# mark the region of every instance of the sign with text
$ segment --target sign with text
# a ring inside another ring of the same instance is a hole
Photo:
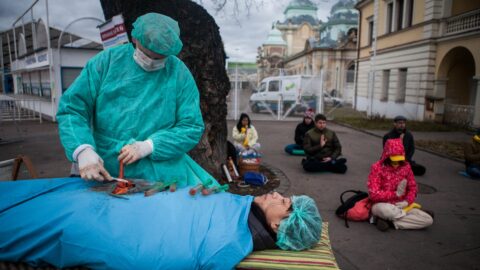
[[[27,56],[24,58],[13,61],[12,66],[12,71],[14,71],[32,69],[48,66],[49,64],[48,54],[48,50],[44,50],[44,51],[34,53],[34,54]]]
[[[123,16],[120,14],[113,17],[108,21],[98,26],[103,44],[104,49],[117,45],[127,43],[129,42],[128,37],[124,23]]]

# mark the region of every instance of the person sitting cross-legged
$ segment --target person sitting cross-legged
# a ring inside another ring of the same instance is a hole
[[[312,172],[316,172],[329,171],[342,174],[347,171],[346,160],[345,158],[338,158],[341,154],[341,144],[335,132],[326,128],[327,124],[326,117],[322,114],[317,114],[315,117],[315,127],[307,132],[304,139],[304,149],[308,159],[302,159],[302,165],[305,171]]]
[[[401,138],[405,151],[405,156],[407,161],[409,162],[413,172],[417,176],[421,176],[425,174],[426,170],[424,166],[419,164],[413,160],[413,156],[415,151],[415,147],[414,138],[411,132],[406,128],[406,124],[407,120],[406,117],[399,115],[394,118],[394,128],[386,134],[384,135],[383,140],[383,147],[388,139],[394,139]]]
[[[476,130],[476,134],[473,136],[472,141],[464,146],[465,164],[466,168],[466,172],[471,178],[476,179],[480,179],[480,128]]]
[[[295,144],[290,144],[285,147],[285,152],[292,155],[305,155],[305,153],[303,149],[303,145],[305,134],[311,129],[315,127],[314,122],[314,113],[313,109],[309,108],[305,113],[302,122],[298,124],[295,130],[295,134],[294,141],[295,139]]]
[[[414,202],[417,196],[417,186],[410,164],[406,161],[404,148],[401,139],[391,139],[387,140],[380,160],[373,164],[368,179],[368,183],[369,197],[373,204],[371,212],[373,216],[377,217],[377,228],[382,231],[388,230],[390,221],[396,229],[418,229],[425,228],[433,224],[433,212],[419,209],[422,207]]]

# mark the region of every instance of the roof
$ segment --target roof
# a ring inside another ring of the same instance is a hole
[[[282,33],[275,27],[273,27],[270,31],[267,37],[267,40],[262,44],[265,45],[277,45],[286,46],[287,44],[284,40],[282,36]]]
[[[64,31],[62,38],[61,46],[64,47],[80,49],[93,49],[102,50],[104,45],[88,39],[74,34],[69,32]],[[13,29],[9,29],[5,31],[1,32],[0,33],[2,41],[3,57],[4,65],[10,64],[9,49],[8,43],[7,32],[9,34],[10,48],[12,55],[12,60],[14,57],[14,50]],[[28,22],[24,24],[25,28],[21,25],[20,25],[15,28],[15,34],[17,39],[23,31],[23,27],[25,32],[26,47],[27,51],[26,55],[30,55],[34,53],[33,45],[32,32],[31,22]],[[58,44],[58,40],[62,31],[61,29],[58,29],[50,25],[50,43],[53,48],[57,48]],[[37,48],[34,52],[46,49],[45,46],[41,48]],[[38,20],[35,24],[36,28],[38,25]],[[18,47],[18,41],[17,44]]]

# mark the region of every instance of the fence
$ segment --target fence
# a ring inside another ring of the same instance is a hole
[[[340,106],[351,106],[354,95],[353,71],[346,71],[342,72],[326,70],[316,75],[297,75],[291,74],[285,71],[274,73],[277,74],[285,74],[282,76],[270,76],[262,79],[258,86],[253,83],[247,84],[243,84],[244,87],[237,87],[238,90],[232,89],[227,97],[228,119],[237,119],[241,113],[246,113],[254,120],[298,120],[302,118],[304,113],[307,109],[312,109],[317,113],[330,113]]]
[[[42,110],[42,105],[43,101],[35,99],[21,98],[15,98],[8,96],[2,95],[4,96],[0,96],[0,121],[15,121],[36,120],[43,121]]]

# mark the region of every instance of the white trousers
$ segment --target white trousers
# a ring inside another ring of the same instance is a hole
[[[372,208],[372,214],[383,219],[392,221],[396,229],[420,229],[428,227],[433,224],[433,218],[428,214],[420,209],[414,208],[407,212],[392,204],[388,203],[375,203]]]

